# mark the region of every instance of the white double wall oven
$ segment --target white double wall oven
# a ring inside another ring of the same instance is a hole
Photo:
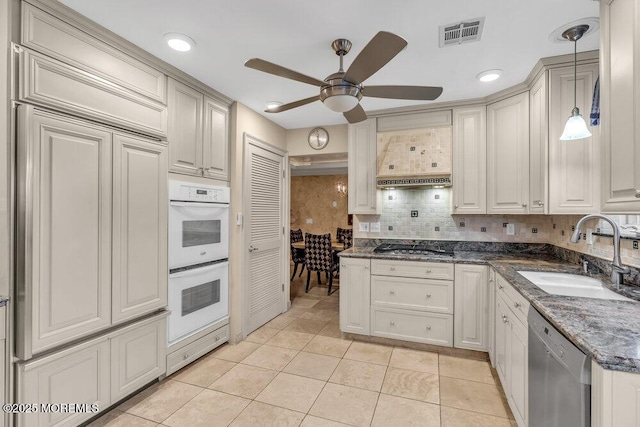
[[[168,307],[171,312],[169,319],[168,334],[168,343],[170,347],[210,326],[228,318],[228,278],[229,212],[230,192],[229,188],[189,182],[170,180],[169,185],[169,277]]]

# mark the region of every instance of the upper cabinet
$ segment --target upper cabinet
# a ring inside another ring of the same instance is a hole
[[[169,143],[169,171],[173,172],[217,179],[225,181],[229,181],[228,130],[228,121],[229,111],[227,106],[182,83],[169,78],[168,93],[169,123],[168,135]]]
[[[565,124],[574,105],[574,71],[573,66],[549,69],[549,140],[548,144],[549,166],[549,185],[548,189],[549,203],[549,214],[585,214],[600,212],[600,194],[601,190],[600,169],[600,130],[596,127],[590,128],[593,137],[576,140],[563,141],[559,139],[563,132]],[[598,77],[598,62],[577,66],[576,95],[577,105],[588,125],[592,101],[594,86]]]
[[[529,213],[541,214],[548,213],[548,198],[547,194],[548,182],[548,110],[548,104],[549,94],[547,78],[547,73],[545,70],[535,81],[531,87],[530,92],[530,113],[529,156],[530,171],[529,180]]]
[[[602,211],[610,213],[640,213],[640,0],[602,0],[600,4],[601,62],[601,133],[604,147]]]
[[[528,213],[529,193],[529,93],[528,91],[488,105],[487,110],[487,213],[508,214],[519,214]]]
[[[353,214],[377,214],[378,210],[376,180],[376,118],[366,120],[356,124],[349,124],[348,129],[348,186],[349,190],[348,199],[348,213]]]
[[[453,110],[453,214],[486,214],[486,107],[482,105],[477,107],[457,108]]]

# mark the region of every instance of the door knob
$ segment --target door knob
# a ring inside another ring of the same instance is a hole
[[[258,248],[256,247],[250,246],[248,250],[249,250],[250,253],[254,251],[258,251]]]

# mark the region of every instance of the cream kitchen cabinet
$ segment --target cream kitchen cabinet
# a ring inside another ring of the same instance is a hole
[[[489,297],[488,304],[489,308],[488,319],[488,336],[487,349],[492,367],[496,367],[495,345],[496,335],[495,325],[496,311],[496,285],[495,287],[496,279],[495,280],[496,272],[491,268],[489,269],[488,288]]]
[[[529,213],[536,214],[543,214],[548,213],[548,183],[549,179],[548,168],[548,149],[549,133],[548,129],[549,101],[549,89],[547,71],[543,70],[541,74],[533,83],[530,90],[530,109],[529,162],[530,167],[529,182]]]
[[[8,392],[8,377],[6,353],[7,352],[6,343],[6,329],[7,325],[6,312],[6,306],[0,306],[0,402],[4,403],[8,401],[6,396]],[[6,424],[6,420],[9,415],[3,412],[0,416],[0,427],[4,427]]]
[[[341,257],[340,262],[340,279],[341,283],[340,298],[340,329],[344,332],[366,335],[370,335],[370,259],[350,258]]]
[[[591,427],[634,427],[640,425],[640,402],[637,398],[640,394],[640,374],[627,372],[604,370],[597,362],[591,361],[591,378],[592,382],[591,395]]]
[[[513,288],[504,278],[496,274],[496,293],[494,325],[495,329],[495,366],[512,412],[519,426],[526,426],[528,422],[528,329],[526,317],[529,307],[529,302]]]
[[[76,426],[157,378],[165,374],[166,330],[166,320],[167,312],[163,312],[133,324],[64,349],[23,363],[16,364],[16,403],[30,404],[34,403],[55,405],[66,404],[88,405],[82,410],[50,412],[39,411],[32,414],[18,414],[17,425],[22,427],[39,426]]]
[[[19,207],[18,224],[19,234],[31,229],[30,235],[17,237],[20,243],[18,259],[23,259],[25,264],[18,267],[18,285],[25,298],[16,299],[18,337],[26,337],[17,341],[17,357],[24,358],[108,327],[111,323],[111,209],[112,204],[111,159],[112,134],[105,128],[77,120],[37,110],[29,106],[21,106],[19,112],[18,171],[18,189]]]
[[[600,64],[601,110],[601,134],[604,145],[602,211],[608,213],[640,213],[640,125],[640,47],[640,0],[601,0],[600,7],[601,60]]]
[[[24,260],[17,268],[19,293],[25,297],[16,300],[16,316],[17,328],[16,355],[23,360],[129,320],[165,307],[167,291],[167,236],[167,147],[160,142],[129,135],[84,121],[44,111],[26,105],[19,108],[18,187],[19,259]]]
[[[371,335],[382,337],[452,347],[453,341],[454,285],[453,287],[454,267],[452,263],[444,263],[372,259],[371,264]]]
[[[565,141],[560,140],[566,121],[574,104],[574,67],[563,67],[549,69],[549,142],[548,146],[549,166],[549,214],[586,214],[600,212],[600,198],[601,190],[600,167],[601,159],[600,130],[597,126],[589,128],[593,136],[585,139]],[[577,69],[577,105],[586,121],[589,122],[593,91],[598,75],[599,66],[596,59],[592,63],[579,65]]]
[[[453,109],[453,165],[452,214],[486,214],[487,203],[486,147],[486,109],[485,105],[476,107],[457,108]]]
[[[377,136],[376,119],[368,119],[360,123],[348,125],[348,186],[349,190],[348,199],[348,213],[353,214],[379,214],[378,197],[376,182]]]
[[[167,209],[167,146],[138,137],[116,133],[113,138],[113,240],[112,269],[112,323],[120,323],[167,306]]]
[[[488,105],[487,110],[487,214],[519,214],[528,213],[529,193],[529,93],[528,91]]]
[[[229,181],[228,122],[228,107],[206,96],[201,92],[173,79],[169,79],[168,92],[169,126],[168,130],[169,148],[169,170],[173,172],[217,179],[225,181]]]
[[[455,347],[481,351],[488,351],[489,311],[489,300],[488,277],[489,267],[484,265],[455,264],[455,288],[454,343]]]

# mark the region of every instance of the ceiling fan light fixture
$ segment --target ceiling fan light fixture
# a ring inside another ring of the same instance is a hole
[[[487,70],[480,73],[476,76],[477,79],[482,82],[491,82],[496,80],[501,77],[502,71],[503,70],[497,69],[493,69],[491,70]]]
[[[191,50],[195,45],[195,41],[189,37],[183,34],[179,33],[167,33],[163,36],[169,46],[173,49],[180,52],[186,52]]]
[[[350,111],[358,105],[359,101],[362,97],[362,93],[359,87],[354,85],[338,85],[334,86],[329,86],[322,88],[320,98],[327,107],[333,111],[342,113]]]

